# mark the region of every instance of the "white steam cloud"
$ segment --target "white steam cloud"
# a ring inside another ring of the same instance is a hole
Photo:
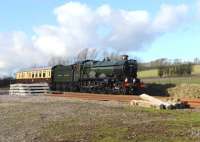
[[[151,17],[149,12],[144,10],[138,11],[131,11],[120,9],[119,10],[113,9],[108,5],[103,5],[95,9],[91,9],[88,5],[77,2],[69,2],[55,9],[54,12],[56,16],[58,24],[56,26],[50,25],[43,25],[35,28],[33,37],[30,39],[22,32],[0,33],[0,76],[7,72],[17,68],[27,67],[33,64],[43,64],[47,63],[48,59],[53,56],[66,57],[72,57],[85,48],[95,48],[105,50],[110,49],[125,52],[138,50],[145,47],[145,45],[150,44],[162,34],[175,29],[183,23],[187,17],[188,7],[184,5],[173,6],[169,5],[162,5],[160,9],[155,17]]]

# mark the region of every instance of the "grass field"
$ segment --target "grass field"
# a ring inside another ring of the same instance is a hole
[[[159,78],[160,77],[154,78],[141,78],[144,83],[151,83],[166,84],[184,84],[182,83],[189,84],[200,84],[200,76],[190,76],[186,77],[175,77]]]
[[[199,74],[200,74],[200,65],[195,65],[194,67],[193,65],[193,70],[192,74],[196,74],[194,75]]]
[[[141,142],[198,142],[200,138],[200,109],[190,110],[159,110],[125,106],[112,102],[104,102],[104,103],[89,101],[67,100],[63,98],[55,99],[57,98],[41,97],[22,97],[24,98],[16,97],[0,96],[1,103],[0,104],[0,141],[16,141],[53,142]]]
[[[138,76],[141,78],[145,78],[158,77],[158,69],[150,69],[152,70],[147,70],[138,72]]]
[[[145,83],[158,83],[161,84],[159,83],[179,84],[184,83],[189,84],[187,83],[192,84],[200,84],[200,65],[195,65],[194,67],[193,65],[193,70],[192,75],[194,76],[182,77],[173,77],[159,78],[158,75],[158,70],[156,69],[147,70],[138,72],[138,77],[142,79]]]
[[[149,69],[151,70],[146,70],[138,72],[138,76],[141,78],[147,78],[158,77],[158,69]],[[200,65],[195,65],[193,66],[193,70],[192,74],[195,75],[199,75],[200,73]]]

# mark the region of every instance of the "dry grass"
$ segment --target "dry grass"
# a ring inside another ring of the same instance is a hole
[[[177,99],[186,98],[200,98],[200,84],[184,84],[186,83],[178,84],[165,84],[149,83],[150,84],[146,84],[146,86],[145,93],[146,93],[153,96],[169,96]]]
[[[169,88],[168,91],[170,95],[170,96],[178,98],[200,98],[200,85],[198,84],[178,84],[180,85],[175,85],[177,86],[173,88]]]

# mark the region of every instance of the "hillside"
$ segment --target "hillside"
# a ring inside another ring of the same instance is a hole
[[[141,78],[149,78],[158,77],[158,69],[152,69],[148,70],[140,71],[138,73],[138,77]],[[200,65],[194,65],[193,68],[192,75],[200,75]]]

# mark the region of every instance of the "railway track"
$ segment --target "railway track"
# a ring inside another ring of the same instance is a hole
[[[141,98],[140,97],[135,95],[136,96],[132,95],[116,95],[100,94],[83,93],[67,92],[62,94],[61,93],[55,94],[51,94],[48,96],[59,97],[73,98],[77,99],[88,100],[105,101],[112,101],[125,102],[129,103],[132,100],[141,100]],[[188,104],[193,108],[200,108],[200,99],[181,99],[182,102],[186,102]],[[165,99],[165,100],[169,98],[170,97],[166,97],[159,96],[155,98],[164,99]]]
[[[126,95],[115,95],[101,94],[97,94],[85,93],[81,93],[67,92],[69,93],[59,94],[51,94],[50,96],[60,97],[73,98],[81,99],[86,100],[90,100],[105,101],[113,101],[126,102],[130,102],[132,100],[138,100],[140,99],[139,96],[128,95],[124,96]]]

